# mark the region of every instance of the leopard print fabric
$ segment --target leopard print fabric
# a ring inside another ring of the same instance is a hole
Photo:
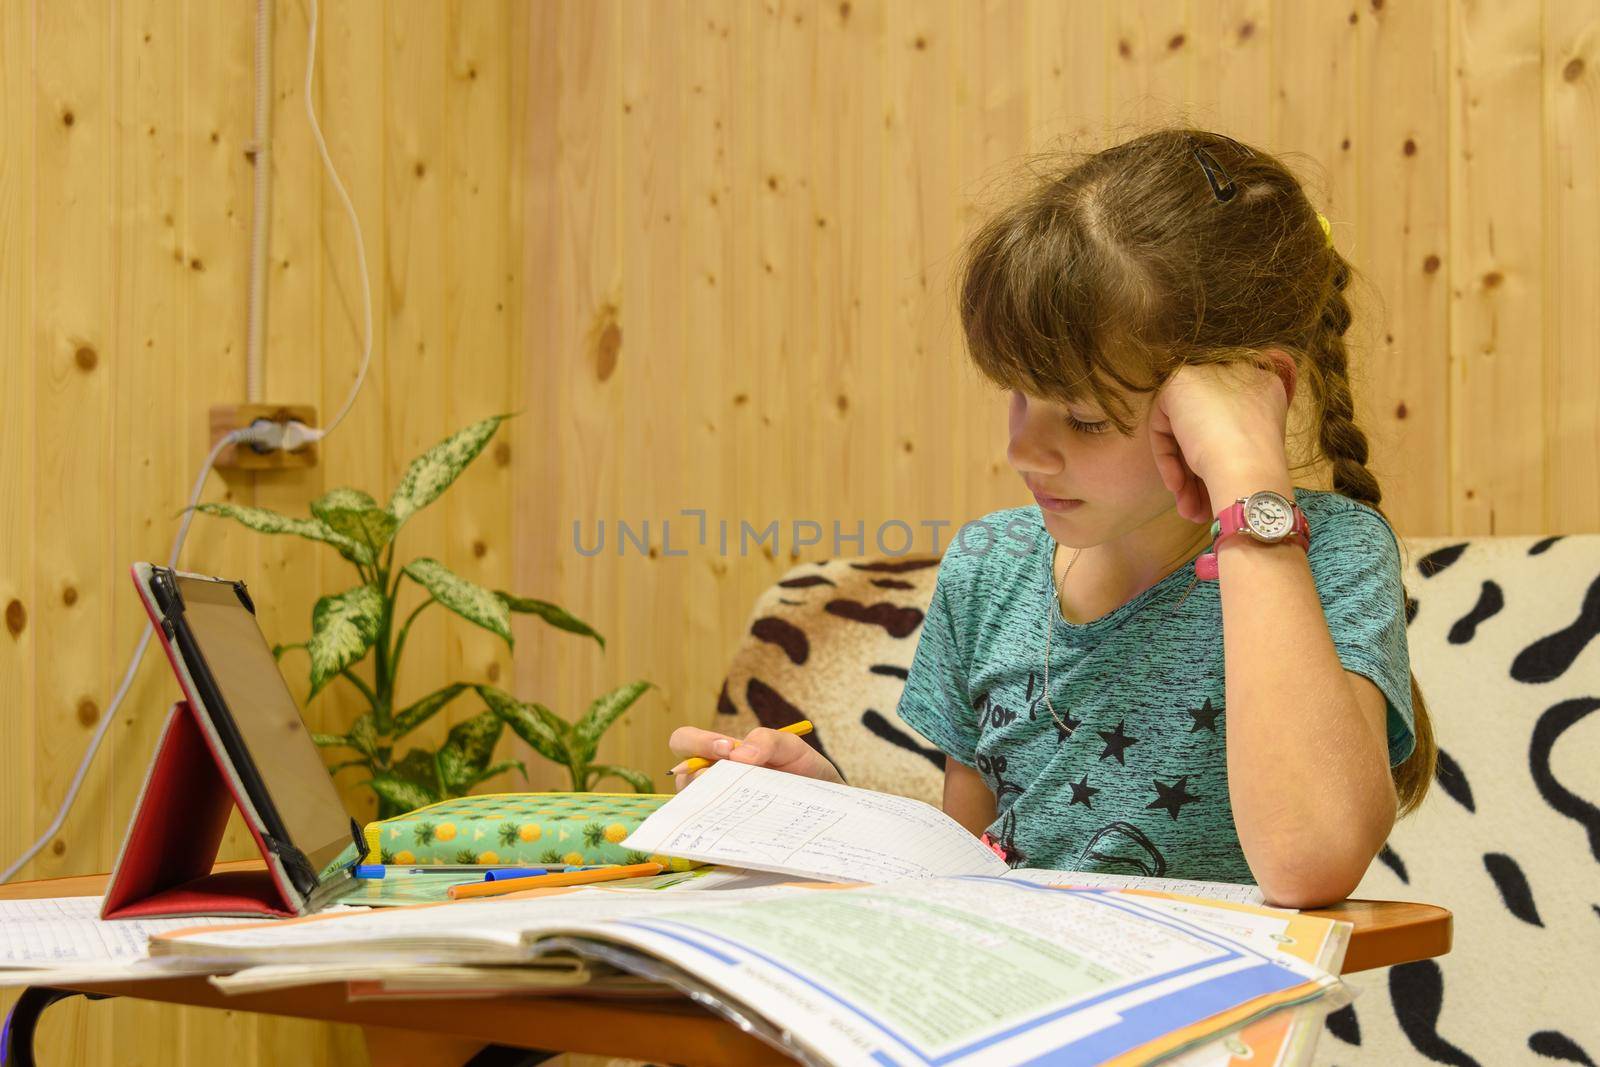
[[[777,728],[807,718],[816,728],[807,740],[833,762],[850,785],[917,798],[937,806],[941,805],[944,756],[898,720],[896,709],[914,654],[927,605],[931,602],[939,561],[938,556],[905,556],[896,558],[840,559],[796,565],[756,601],[746,641],[733,658],[719,697],[715,729],[739,738],[757,725]]]

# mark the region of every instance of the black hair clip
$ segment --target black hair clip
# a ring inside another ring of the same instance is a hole
[[[1229,202],[1238,193],[1238,187],[1232,178],[1216,159],[1191,135],[1186,134],[1192,153],[1204,172],[1214,196],[1219,203]],[[1253,152],[1245,146],[1231,138],[1219,134],[1247,156],[1253,156]]]

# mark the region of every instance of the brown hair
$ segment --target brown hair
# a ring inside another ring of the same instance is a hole
[[[1311,456],[1296,469],[1326,463],[1334,491],[1380,511],[1381,489],[1367,466],[1368,438],[1356,424],[1345,335],[1353,318],[1345,293],[1354,269],[1329,243],[1299,180],[1276,157],[1215,133],[1175,126],[1154,131],[1102,151],[1084,154],[1053,152],[1029,159],[1027,188],[977,229],[965,248],[959,276],[959,310],[970,354],[982,375],[1004,388],[1066,404],[1091,397],[1121,432],[1132,433],[1134,416],[1125,394],[1153,392],[1183,365],[1263,361],[1266,348],[1280,349],[1293,357],[1309,407]],[[1427,791],[1438,758],[1430,718],[1413,672],[1414,752],[1391,770],[1402,816],[1415,809]]]

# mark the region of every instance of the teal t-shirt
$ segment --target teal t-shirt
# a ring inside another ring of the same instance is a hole
[[[1054,594],[1052,560],[1055,544],[1036,505],[1000,510],[962,528],[942,556],[932,598],[898,708],[899,717],[952,758],[977,770],[995,794],[997,818],[988,831],[1014,866],[1123,873],[1250,883],[1254,881],[1238,840],[1228,793],[1222,618],[1218,583],[1199,581],[1179,604],[1194,572],[1186,565],[1100,618],[1078,625],[1064,620]],[[1380,513],[1341,494],[1298,488],[1294,492],[1311,528],[1310,567],[1338,656],[1346,669],[1370,678],[1387,698],[1389,763],[1400,763],[1413,749],[1410,673],[1398,543]],[[1042,696],[1046,612],[1051,620],[1050,700],[1061,722],[1055,721]]]

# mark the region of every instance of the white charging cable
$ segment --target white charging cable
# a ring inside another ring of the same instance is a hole
[[[260,423],[227,433],[212,446],[196,479],[168,560],[168,569],[175,569],[201,494],[219,454],[230,445],[259,445],[270,450],[279,447],[289,451],[324,437],[340,423],[350,411],[364,383],[371,357],[373,337],[371,288],[359,218],[332,161],[315,114],[312,93],[318,11],[318,0],[310,0],[305,93],[306,114],[328,177],[346,209],[354,235],[363,301],[363,353],[357,376],[341,409],[325,427],[313,428],[293,420],[285,427],[275,423]],[[20,857],[0,873],[0,883],[8,882],[60,831],[86,777],[89,768],[132,683],[154,630],[147,622],[119,686],[92,737],[55,818],[45,832]]]

